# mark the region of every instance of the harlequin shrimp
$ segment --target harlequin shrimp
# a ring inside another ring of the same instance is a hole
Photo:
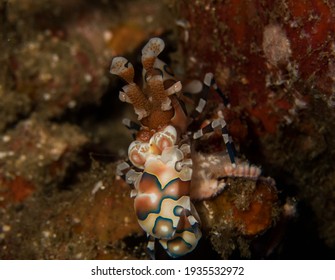
[[[158,56],[164,50],[164,41],[159,38],[153,38],[143,47],[141,60],[143,67],[143,88],[134,83],[134,67],[125,57],[113,57],[110,72],[120,77],[127,83],[119,93],[120,100],[132,104],[140,124],[127,119],[122,122],[130,129],[135,131],[135,139],[130,145],[128,151],[129,160],[121,163],[117,166],[117,174],[123,178],[132,188],[131,194],[134,198],[134,206],[139,224],[148,236],[148,252],[154,257],[156,239],[171,257],[176,258],[191,252],[195,249],[202,235],[200,228],[200,219],[191,199],[203,199],[213,196],[222,189],[224,184],[213,177],[218,176],[222,177],[239,176],[257,178],[260,172],[258,168],[243,163],[235,157],[234,145],[228,133],[225,121],[222,115],[194,133],[187,131],[192,119],[187,113],[181,100],[182,92],[182,83],[176,80],[171,70]],[[219,129],[227,150],[223,155],[211,157],[199,155],[195,157],[192,153],[191,140],[198,139]],[[216,85],[212,73],[207,73],[204,79],[204,89],[199,100],[198,105],[192,115],[201,115],[206,105],[209,88],[213,87],[226,102],[226,98]]]

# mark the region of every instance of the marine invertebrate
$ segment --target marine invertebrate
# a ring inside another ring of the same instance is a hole
[[[172,72],[166,64],[157,57],[164,48],[164,42],[159,38],[152,38],[145,46],[142,51],[143,77],[143,89],[134,83],[134,68],[128,60],[122,57],[112,58],[111,73],[119,76],[128,83],[120,90],[119,99],[132,104],[141,124],[126,119],[124,123],[129,129],[136,130],[135,140],[130,144],[128,151],[129,161],[119,164],[117,168],[118,174],[124,178],[133,188],[131,195],[135,197],[135,211],[140,225],[149,237],[148,250],[154,257],[154,240],[157,239],[171,257],[180,257],[192,251],[196,246],[201,237],[200,226],[200,219],[191,199],[207,199],[218,194],[223,189],[225,177],[241,177],[253,179],[257,179],[260,173],[260,169],[236,158],[234,145],[229,135],[223,115],[219,113],[217,117],[206,125],[194,132],[190,131],[189,124],[195,119],[201,116],[206,106],[209,89],[214,88],[222,98],[224,103],[227,103],[227,98],[217,87],[212,73],[206,73],[204,80],[204,87],[195,110],[190,115],[185,110],[182,101],[181,82],[175,79]],[[222,141],[226,147],[226,151],[217,156],[208,157],[199,155],[191,146],[195,141],[213,132],[219,132]]]

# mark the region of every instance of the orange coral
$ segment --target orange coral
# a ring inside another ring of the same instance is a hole
[[[204,201],[197,204],[200,216],[205,228],[210,231],[215,226],[219,226],[223,230],[236,230],[243,235],[254,236],[268,229],[272,224],[276,215],[277,192],[274,186],[273,180],[261,177],[257,182],[250,180],[248,181],[244,179],[240,180],[236,179],[232,179],[231,186],[226,188],[220,195],[211,200]]]
[[[8,203],[18,203],[22,202],[33,193],[35,189],[34,185],[20,176],[18,176],[11,180],[0,178],[0,191],[2,199],[1,203],[0,201],[0,206],[3,207]]]
[[[335,7],[330,1],[318,0],[307,1],[301,0],[290,0],[280,3],[276,1],[229,1],[223,3],[211,0],[207,0],[195,3],[187,0],[180,2],[180,16],[189,22],[189,40],[184,42],[184,55],[193,58],[188,60],[188,75],[193,74],[199,77],[199,71],[203,73],[210,71],[221,74],[224,65],[225,72],[229,73],[229,77],[217,75],[217,84],[227,91],[234,111],[243,112],[249,123],[253,123],[252,130],[259,135],[277,132],[279,125],[295,117],[296,105],[300,103],[295,93],[299,93],[299,99],[306,101],[305,95],[313,96],[320,90],[325,100],[331,98],[334,85],[334,69],[332,61],[334,57],[334,45],[333,40],[335,33]],[[333,104],[332,99],[328,103]]]
[[[233,216],[236,223],[240,225],[239,229],[243,234],[248,235],[255,235],[262,232],[270,227],[273,221],[273,215],[274,205],[277,200],[277,195],[276,191],[271,184],[268,184],[268,182],[263,180],[259,180],[256,185],[256,188],[253,193],[249,205],[247,209],[239,209],[235,206],[233,206]]]

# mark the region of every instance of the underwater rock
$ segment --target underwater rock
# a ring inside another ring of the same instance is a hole
[[[329,104],[332,104],[334,81],[333,65],[334,61],[334,43],[332,39],[335,33],[335,7],[329,1],[315,0],[308,3],[304,1],[267,2],[257,1],[220,2],[209,0],[191,2],[186,0],[178,3],[180,17],[188,22],[187,28],[188,40],[182,41],[183,53],[186,57],[187,73],[197,76],[208,71],[213,71],[219,84],[229,95],[233,108],[248,119],[249,127],[258,134],[271,133],[277,133],[280,125],[294,120],[297,112],[307,106],[309,98],[319,96]],[[241,138],[245,135],[235,135]]]
[[[0,259],[6,259],[141,259],[146,259],[144,238],[141,234],[141,230],[137,223],[128,187],[119,180],[115,180],[114,174],[115,170],[115,164],[101,165],[95,162],[90,172],[82,173],[81,177],[70,192],[61,192],[48,198],[42,193],[37,193],[25,202],[23,209],[9,207],[1,210],[0,235]],[[9,229],[3,233],[3,229]],[[17,217],[12,220],[12,216]]]
[[[78,151],[80,151],[89,139],[76,127],[72,125],[63,125],[51,124],[47,122],[40,121],[33,116],[31,119],[20,122],[14,129],[7,131],[0,141],[0,180],[2,203],[16,202],[14,203],[22,202],[34,190],[51,190],[53,186],[63,181],[65,177],[74,165],[79,163]]]

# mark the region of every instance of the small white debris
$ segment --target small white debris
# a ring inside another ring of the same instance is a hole
[[[175,21],[176,25],[185,29],[189,29],[191,27],[190,22],[185,19],[179,19]]]
[[[47,101],[51,99],[51,95],[49,93],[45,93],[43,96],[43,98],[46,102]]]
[[[9,135],[4,135],[2,138],[3,142],[7,143],[8,142],[12,139],[11,138]]]
[[[9,232],[11,229],[10,225],[3,225],[2,227],[2,231],[5,232]]]
[[[92,82],[93,78],[91,74],[87,73],[86,73],[84,77],[85,81],[88,83]]]
[[[71,100],[68,104],[68,108],[72,109],[76,107],[76,105],[77,105],[75,100]]]
[[[111,31],[107,30],[103,32],[103,38],[105,42],[110,42],[108,41],[112,40],[113,36],[113,33]]]
[[[203,168],[209,168],[210,166],[211,165],[207,162],[203,162],[199,165]]]
[[[73,221],[75,224],[79,224],[81,221],[79,218],[75,217],[74,219],[73,217]]]
[[[148,17],[147,15],[145,19],[147,23],[152,23],[154,19],[155,18],[151,15],[148,15]]]
[[[76,45],[72,45],[70,49],[70,52],[72,56],[73,56],[77,55],[78,51],[78,46]]]
[[[288,116],[284,116],[284,119],[287,125],[290,125],[293,121],[293,119]],[[293,114],[294,114],[294,109],[292,112],[290,109],[290,113]]]
[[[42,234],[44,238],[49,238],[51,236],[51,232],[49,231],[42,231]]]
[[[79,252],[81,253],[77,253],[75,256],[76,259],[82,259],[83,255],[83,253]]]
[[[22,162],[26,160],[27,159],[26,155],[22,154],[21,154],[19,158],[19,162]]]
[[[27,45],[27,46],[30,51],[34,51],[34,50],[38,49],[38,44],[33,42],[29,42]]]
[[[105,189],[105,186],[104,186],[102,181],[101,180],[97,182],[94,186],[91,192],[93,196],[94,194],[95,196],[95,193],[101,189],[101,190]]]
[[[296,99],[295,97],[294,102],[297,108],[302,109],[303,109],[307,108],[307,104],[304,100],[297,98]]]
[[[57,54],[53,54],[52,58],[53,62],[57,63],[59,60],[59,56]]]
[[[5,151],[0,151],[0,159],[3,159],[9,156],[14,156],[14,152],[12,151],[7,151],[9,152]]]
[[[197,63],[197,59],[193,56],[190,56],[189,59],[190,62],[194,64]]]

